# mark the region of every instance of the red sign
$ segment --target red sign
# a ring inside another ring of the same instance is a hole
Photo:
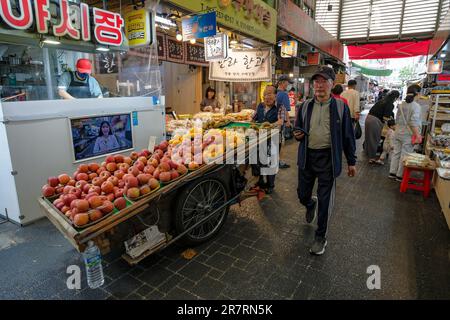
[[[307,53],[307,64],[310,65],[319,65],[320,63],[320,53],[318,52],[311,52]]]
[[[50,0],[17,0],[13,10],[11,0],[0,0],[0,19],[12,29],[26,30],[31,28],[35,22],[37,32],[41,34],[48,34],[51,29],[55,37],[66,37],[77,40],[91,41],[91,18],[89,14],[89,6],[85,3],[77,4],[69,4],[69,0],[62,0],[52,1],[52,6],[57,6],[58,22],[51,26],[51,19]],[[93,8],[93,31],[95,41],[103,45],[120,46],[123,41],[123,36],[122,29],[124,22],[120,14],[96,8]],[[72,25],[73,20],[80,22],[78,26]],[[19,12],[19,16],[16,11],[16,6]]]

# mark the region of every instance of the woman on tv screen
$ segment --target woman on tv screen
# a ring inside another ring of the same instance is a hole
[[[108,121],[103,121],[101,124],[98,137],[96,139],[93,152],[95,154],[107,152],[110,150],[114,150],[120,148],[120,146],[115,135],[114,135],[111,127]]]

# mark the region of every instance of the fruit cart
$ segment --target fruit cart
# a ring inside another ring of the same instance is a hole
[[[39,203],[44,213],[49,219],[79,252],[83,252],[87,245],[88,241],[93,240],[104,254],[108,253],[112,248],[125,251],[124,241],[128,240],[151,226],[157,226],[159,233],[164,235],[157,243],[137,257],[124,253],[123,257],[129,264],[135,264],[149,255],[178,241],[190,245],[200,244],[215,236],[220,230],[226,220],[229,209],[232,204],[239,202],[240,194],[245,188],[247,181],[244,176],[245,164],[220,164],[213,163],[203,165],[154,191],[137,201],[128,201],[126,208],[111,214],[94,224],[84,228],[78,228],[62,215],[49,198],[39,198]],[[250,152],[260,144],[267,142],[267,138],[260,138],[257,143],[247,144],[245,148],[247,162]],[[225,153],[224,158],[229,155]]]

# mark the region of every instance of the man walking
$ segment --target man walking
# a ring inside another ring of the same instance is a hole
[[[357,84],[356,80],[349,80],[348,83],[348,89],[341,94],[341,97],[346,99],[348,102],[348,106],[350,110],[351,117],[354,123],[359,120],[360,114],[360,96],[359,92],[355,89]]]
[[[284,138],[284,131],[286,127],[290,127],[291,125],[290,123],[289,112],[291,109],[291,105],[288,93],[287,92],[287,88],[289,84],[293,84],[293,82],[290,78],[285,75],[283,75],[278,78],[277,105],[279,107],[283,106],[286,111],[284,117],[284,122],[281,128],[281,137]],[[279,169],[286,169],[291,166],[281,160],[279,160]],[[279,149],[281,155],[281,146],[282,142],[280,139],[280,144]]]
[[[314,91],[314,98],[307,100],[300,106],[295,123],[294,136],[300,143],[298,151],[298,195],[300,202],[307,208],[306,221],[311,224],[318,211],[318,227],[315,233],[315,240],[310,250],[311,254],[320,255],[324,253],[327,242],[326,238],[329,218],[333,207],[335,188],[335,181],[341,172],[342,151],[346,155],[348,167],[348,176],[353,177],[356,173],[355,139],[353,127],[348,106],[342,101],[331,96],[331,92],[335,78],[335,74],[332,68],[322,66],[318,72],[312,76]],[[311,197],[316,178],[318,181],[317,197]]]

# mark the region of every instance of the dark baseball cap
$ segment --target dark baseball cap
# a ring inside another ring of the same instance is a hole
[[[311,77],[311,80],[313,80],[318,76],[320,76],[328,80],[330,79],[334,81],[336,77],[334,70],[332,68],[325,66],[320,66],[318,71]]]
[[[292,84],[295,82],[286,75],[282,75],[278,78],[278,82],[287,81],[291,84]]]

